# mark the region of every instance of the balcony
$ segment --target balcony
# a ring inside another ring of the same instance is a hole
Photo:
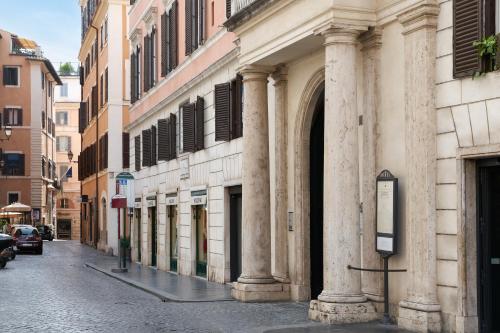
[[[244,8],[248,6],[252,3],[256,1],[257,0],[231,0],[231,16],[232,16],[240,11]]]

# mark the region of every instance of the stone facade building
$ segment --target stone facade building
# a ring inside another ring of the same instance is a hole
[[[53,104],[53,92],[55,86],[61,84],[60,78],[49,60],[44,57],[40,47],[35,42],[0,29],[0,76],[2,80],[0,87],[0,109],[2,126],[12,126],[12,135],[9,140],[0,142],[1,158],[3,167],[0,173],[0,206],[2,207],[14,202],[19,202],[32,207],[31,216],[27,215],[25,222],[36,224],[54,224],[56,215],[55,202],[55,192],[57,184],[57,178],[55,160],[55,130]]]
[[[135,177],[135,206],[132,224],[132,257],[143,264],[186,275],[200,276],[221,283],[235,281],[241,272],[241,211],[242,91],[241,78],[237,72],[237,47],[233,43],[234,35],[221,26],[228,17],[224,1],[159,0],[151,1],[135,0],[129,12],[129,36],[131,43],[131,94],[130,123],[127,129],[130,134],[131,169]]]
[[[70,72],[60,73],[62,85],[55,89],[54,103],[56,134],[56,171],[61,185],[56,197],[57,213],[57,218],[55,234],[57,238],[62,239],[80,240],[80,181],[78,181],[78,172],[77,157],[80,153],[81,138],[78,129],[79,122],[80,94],[81,90],[77,66],[75,66],[76,71]],[[69,160],[69,152],[73,158]]]
[[[128,166],[128,160],[123,153],[124,142],[128,142],[128,137],[123,132],[123,128],[128,122],[128,105],[127,94],[128,90],[125,80],[125,68],[129,65],[128,54],[128,43],[126,37],[128,0],[80,0],[82,16],[82,39],[79,58],[81,64],[80,81],[82,88],[81,104],[79,114],[79,131],[82,136],[81,154],[78,158],[79,179],[82,183],[81,196],[82,241],[105,251],[116,253],[118,249],[117,234],[117,211],[110,206],[111,196],[116,193],[114,176]]]

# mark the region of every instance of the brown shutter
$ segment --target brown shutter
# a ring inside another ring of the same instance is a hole
[[[100,77],[100,84],[101,86],[99,99],[100,101],[100,106],[102,107],[104,104],[104,78],[102,74]]]
[[[18,109],[18,125],[21,126],[23,125],[23,109],[21,108],[22,109]],[[54,124],[53,134],[55,137],[55,122]]]
[[[177,34],[178,28],[178,1],[175,1],[172,5],[170,12],[170,26],[169,30],[170,42],[171,70],[177,67],[178,63],[178,32]]]
[[[105,91],[105,95],[104,100],[106,104],[108,102],[109,94],[108,95],[109,89],[109,81],[108,72],[108,68],[106,68],[105,71],[105,78],[104,83]]]
[[[142,141],[143,139],[142,146],[143,151],[142,154],[142,160],[143,158],[142,164],[145,168],[151,166],[151,131],[152,130],[148,129],[142,131]]]
[[[204,149],[204,99],[198,95],[196,103],[196,113],[195,117],[196,131],[196,151]]]
[[[97,116],[98,112],[98,95],[97,86],[93,86],[95,87],[92,87],[92,117]]]
[[[195,152],[195,104],[191,103],[183,106],[183,110],[182,114],[183,118],[183,148],[184,152]]]
[[[108,133],[106,133],[104,137],[104,168],[108,168],[108,158],[109,154],[108,147]]]
[[[192,39],[193,35],[192,26],[192,0],[186,0],[185,3],[185,55],[190,55],[192,52]]]
[[[170,114],[169,125],[170,127],[169,132],[170,138],[169,136],[170,159],[174,159],[177,158],[177,143],[176,141],[177,137],[176,132],[177,126],[176,115],[174,114]]]
[[[168,17],[166,13],[165,13],[161,15],[161,74],[162,76],[166,76],[168,72]]]
[[[87,115],[86,108],[86,104],[85,102],[81,102],[80,104],[79,113],[79,133],[83,133],[86,127],[87,123],[86,119]],[[43,121],[45,124],[45,119]]]
[[[134,138],[135,162],[135,169],[136,171],[140,171],[141,167],[141,155],[140,157],[141,151],[141,146],[140,148],[141,142],[141,136],[139,135]]]
[[[159,119],[158,122],[158,160],[167,161],[169,160],[169,123],[168,119]]]
[[[229,18],[231,15],[231,1],[233,0],[226,0],[226,18]]]
[[[230,97],[231,93],[231,87],[230,83],[224,83],[215,85],[214,99],[215,111],[215,141],[230,141],[230,123],[231,101]]]
[[[231,86],[231,104],[232,108],[231,113],[231,139],[235,139],[241,137],[243,134],[243,128],[242,113],[243,109],[242,100],[242,90],[243,86],[242,77],[239,75],[237,75],[236,79],[232,81]]]
[[[193,51],[197,49],[198,48],[199,34],[199,11],[198,0],[191,0],[192,6],[192,21],[191,19],[193,38],[192,43]]]
[[[132,53],[131,56],[131,61],[130,80],[130,92],[131,102],[132,104],[135,103],[136,99],[136,83],[135,79],[136,67],[136,57],[135,53]]]
[[[156,126],[153,125],[151,128],[151,165],[157,165],[157,130]]]
[[[205,17],[206,13],[205,6],[205,0],[198,0],[198,42],[201,46],[204,43],[205,39]]]
[[[476,50],[472,44],[481,37],[481,0],[454,0],[454,36],[453,40],[454,44],[454,76],[459,77],[470,76],[480,69],[480,60]]]
[[[122,135],[122,166],[125,170],[126,169],[130,167],[130,137],[129,133],[123,132]]]
[[[144,63],[143,70],[144,86],[144,90],[146,93],[149,89],[149,80],[150,58],[149,37],[150,36],[145,36],[144,39]]]

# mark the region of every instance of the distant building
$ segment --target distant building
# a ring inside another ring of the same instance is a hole
[[[80,100],[81,97],[80,92],[78,66],[74,65],[66,70],[63,65],[59,69],[59,73],[63,84],[55,89],[54,98],[54,106],[56,130],[56,172],[60,181],[60,187],[57,193],[57,212],[56,237],[60,239],[65,239],[80,240],[80,182],[78,179],[78,164],[77,158],[80,153],[81,139],[78,129]]]
[[[0,141],[2,167],[0,175],[0,207],[15,202],[19,202],[31,206],[32,210],[30,222],[34,224],[53,224],[56,216],[54,199],[57,182],[57,176],[55,160],[55,126],[53,106],[53,91],[55,86],[62,83],[57,73],[48,59],[44,58],[40,48],[34,41],[28,40],[6,31],[0,29],[0,75],[2,79],[0,86],[0,108],[2,115],[0,122],[3,126],[7,125],[12,127],[12,135],[8,141]]]

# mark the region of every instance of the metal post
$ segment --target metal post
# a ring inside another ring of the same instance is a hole
[[[120,231],[120,220],[121,210],[120,208],[116,209],[118,210],[118,266],[120,269],[122,268],[121,263],[121,255],[122,257],[121,248]]]
[[[383,256],[384,270],[384,307],[383,324],[390,324],[389,307],[389,289],[388,284],[389,286],[388,279],[389,272],[388,265],[388,256]]]

